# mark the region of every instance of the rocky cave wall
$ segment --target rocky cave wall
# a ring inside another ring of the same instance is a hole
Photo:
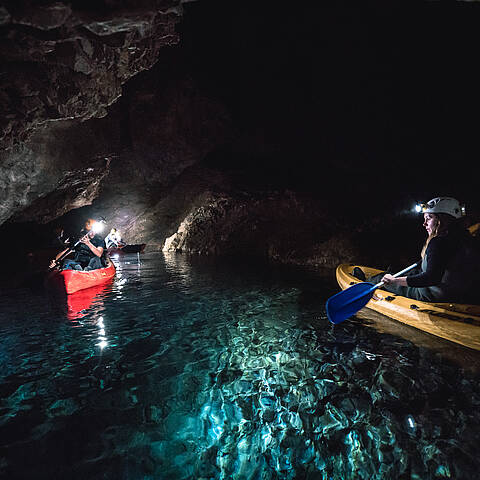
[[[106,116],[108,107],[121,96],[123,84],[130,78],[154,65],[157,60],[160,49],[178,43],[178,34],[174,31],[182,12],[180,0],[132,2],[117,1],[95,2],[4,2],[0,9],[0,25],[1,31],[0,54],[2,69],[0,80],[0,138],[2,149],[0,156],[1,177],[0,184],[0,224],[18,213],[17,221],[32,219],[43,223],[62,215],[67,211],[91,203],[98,195],[100,182],[107,175],[113,148],[116,157],[118,145],[108,134],[94,125],[86,125],[86,120]]]
[[[257,6],[253,17],[246,3],[227,6],[218,1],[119,1],[100,2],[5,2],[0,10],[2,72],[0,90],[2,149],[0,153],[0,219],[4,232],[16,234],[21,228],[36,232],[41,243],[56,222],[76,227],[88,216],[104,215],[110,225],[119,228],[130,243],[147,243],[149,248],[208,254],[252,255],[283,262],[332,267],[343,261],[359,261],[380,266],[410,261],[423,237],[421,226],[407,211],[414,201],[444,193],[469,201],[471,213],[478,213],[477,172],[471,161],[478,151],[469,119],[476,106],[474,66],[469,61],[478,7],[447,8],[423,3],[414,10],[382,7],[319,7],[292,11],[281,6]],[[451,20],[456,28],[445,36],[445,21]]]

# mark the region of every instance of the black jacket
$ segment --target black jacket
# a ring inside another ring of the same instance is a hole
[[[78,262],[83,266],[88,264],[91,258],[95,257],[95,255],[88,246],[80,242],[75,248],[75,254],[74,261]],[[106,251],[106,247],[104,239],[100,235],[96,234],[89,241],[96,247],[103,247],[102,262],[105,266]]]
[[[420,274],[407,276],[407,285],[411,287],[436,287],[441,292],[441,296],[457,303],[480,303],[480,293],[478,289],[478,282],[480,274],[480,252],[476,246],[472,237],[466,232],[455,232],[432,238],[426,250],[422,265],[422,270]]]

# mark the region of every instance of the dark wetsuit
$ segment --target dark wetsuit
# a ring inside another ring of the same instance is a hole
[[[413,271],[407,276],[407,286],[401,286],[395,285],[382,288],[393,293],[410,298],[430,302],[444,302],[480,304],[480,288],[478,284],[480,272],[480,253],[474,245],[473,240],[467,233],[458,232],[432,238],[427,247],[422,263],[421,270]],[[383,276],[383,273],[374,277],[371,281],[380,281]]]
[[[62,269],[81,269],[79,268],[90,270],[98,268],[103,268],[106,264],[105,260],[106,254],[106,247],[104,239],[100,235],[96,234],[90,241],[95,247],[103,247],[103,253],[101,257],[97,257],[86,244],[80,243],[75,247],[75,255],[73,260],[66,260]]]

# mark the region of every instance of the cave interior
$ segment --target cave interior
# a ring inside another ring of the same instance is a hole
[[[135,2],[106,0],[102,2],[5,2],[0,11],[2,71],[0,104],[4,112],[2,123],[0,232],[7,269],[25,269],[31,253],[48,247],[55,227],[60,225],[74,238],[86,218],[106,217],[107,225],[119,228],[128,243],[146,243],[149,251],[162,250],[166,239],[177,235],[173,248],[179,252],[253,257],[283,263],[308,264],[332,270],[341,261],[367,262],[373,266],[406,265],[417,255],[425,236],[420,218],[411,211],[415,203],[442,195],[456,197],[467,206],[466,222],[473,225],[480,217],[477,120],[479,109],[477,61],[480,6],[477,2],[356,3],[311,3],[297,6],[274,2],[200,0],[189,2],[176,0]],[[182,238],[177,232],[182,223],[187,229]]]

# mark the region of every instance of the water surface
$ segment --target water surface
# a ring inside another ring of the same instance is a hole
[[[0,477],[8,479],[239,479],[477,479],[480,468],[477,445],[480,432],[478,354],[426,335],[400,330],[367,314],[333,327],[326,319],[323,302],[338,288],[314,271],[279,269],[207,259],[193,259],[180,255],[126,255],[116,260],[118,273],[112,285],[66,298],[52,296],[41,290],[3,290],[0,295]]]

